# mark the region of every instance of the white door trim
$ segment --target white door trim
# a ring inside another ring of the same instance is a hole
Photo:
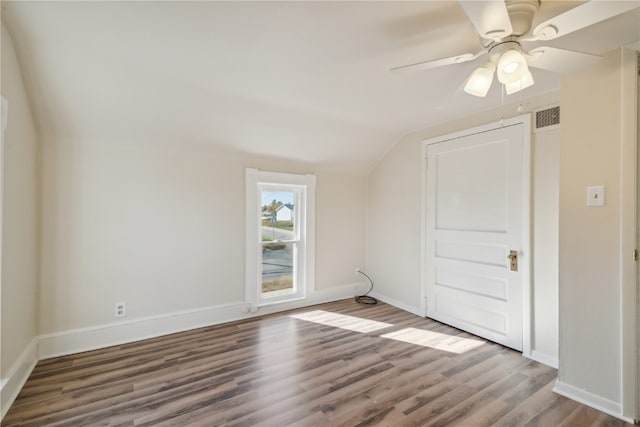
[[[621,288],[620,302],[621,346],[620,350],[621,358],[621,414],[628,419],[640,419],[640,385],[638,381],[640,359],[638,334],[640,330],[639,317],[640,313],[638,289],[640,278],[638,272],[638,263],[633,258],[633,250],[638,248],[638,235],[640,223],[640,198],[638,194],[640,190],[640,172],[637,167],[640,162],[638,147],[640,143],[638,127],[640,123],[640,77],[634,73],[628,73],[627,77],[622,73],[623,78],[628,78],[628,82],[623,82],[622,87],[631,89],[622,91],[620,174],[620,266]],[[623,61],[628,61],[630,69],[637,70],[637,53],[623,54]]]
[[[422,144],[421,191],[421,298],[420,306],[422,312],[426,317],[426,289],[427,285],[426,264],[427,245],[426,233],[427,189],[426,182],[427,170],[426,165],[427,147],[432,144],[440,143],[459,138],[510,126],[522,124],[523,132],[523,154],[522,159],[523,201],[523,233],[522,238],[523,246],[523,261],[526,257],[527,262],[522,262],[522,277],[523,341],[523,355],[531,358],[532,338],[532,311],[531,307],[532,301],[531,276],[532,255],[531,236],[531,114],[525,114],[499,122],[495,122],[464,130],[424,140]]]

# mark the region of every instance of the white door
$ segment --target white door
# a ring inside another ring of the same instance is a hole
[[[525,150],[525,133],[530,129],[521,122],[513,125],[462,136],[427,145],[426,196],[426,270],[426,313],[429,317],[515,349],[523,351],[523,285],[528,269],[528,233],[528,213],[528,180],[524,176],[530,172],[527,165],[528,154]],[[516,265],[511,266],[510,253],[514,259]]]

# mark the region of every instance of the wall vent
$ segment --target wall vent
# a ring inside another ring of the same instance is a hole
[[[538,133],[536,132],[551,130],[559,127],[560,123],[560,109],[559,105],[554,107],[546,108],[535,112],[535,121],[534,132]]]

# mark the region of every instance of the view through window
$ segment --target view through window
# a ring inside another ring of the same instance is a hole
[[[261,226],[262,260],[261,291],[265,297],[291,293],[296,291],[296,254],[299,241],[296,217],[296,210],[298,195],[298,191],[284,191],[274,187],[262,187],[261,192]]]

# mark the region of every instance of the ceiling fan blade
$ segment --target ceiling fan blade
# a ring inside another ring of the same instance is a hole
[[[529,40],[551,40],[565,35],[637,8],[640,7],[640,2],[636,1],[599,1],[591,0],[540,24],[533,30],[533,37]]]
[[[567,74],[576,72],[586,68],[598,62],[601,58],[600,56],[550,47],[539,47],[530,51],[527,55],[528,64],[533,67],[562,74]]]
[[[485,51],[481,51],[475,54],[468,53],[451,57],[428,61],[391,68],[391,71],[395,72],[414,71],[424,70],[471,61],[485,53]]]
[[[482,38],[486,39],[495,40],[510,35],[513,31],[507,8],[503,0],[487,0],[481,1],[475,0],[460,0],[461,5],[474,26]]]

